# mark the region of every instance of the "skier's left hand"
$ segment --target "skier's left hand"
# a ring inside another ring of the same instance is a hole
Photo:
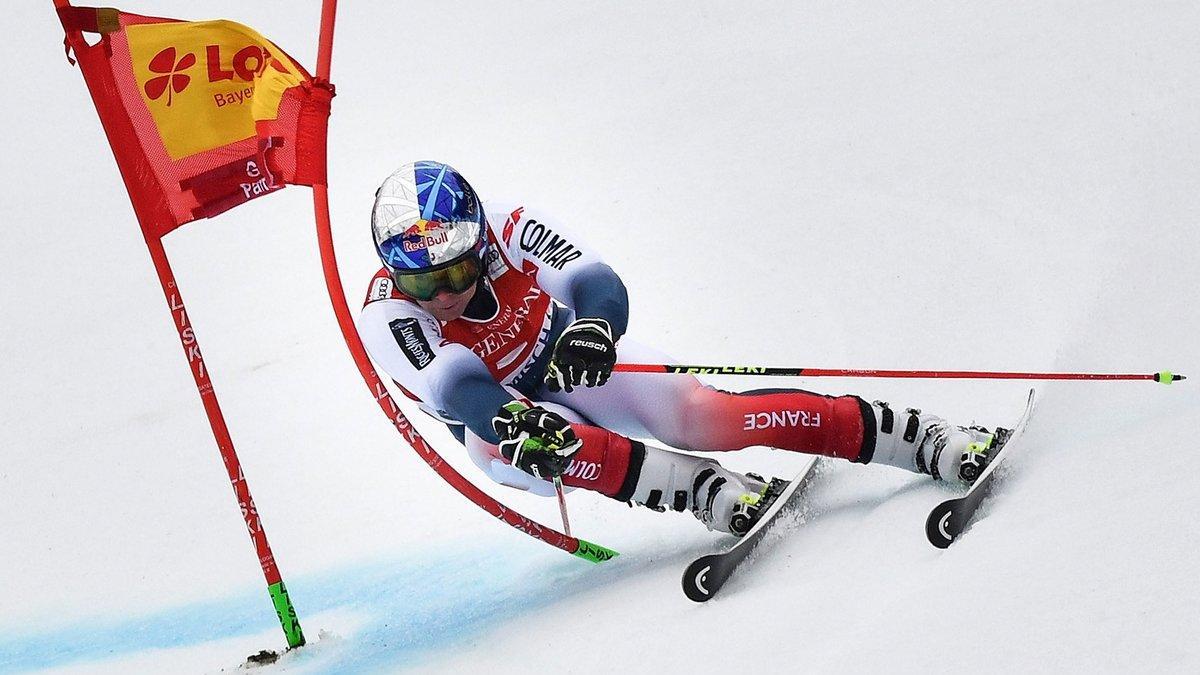
[[[538,406],[531,407],[518,400],[513,400],[501,407],[492,421],[493,427],[500,439],[498,447],[502,455],[515,466],[537,478],[548,479],[560,477],[569,466],[572,458],[582,448],[582,443],[566,419],[555,413]]]
[[[606,320],[598,318],[579,318],[568,325],[557,341],[544,379],[549,390],[555,392],[564,389],[568,393],[581,384],[586,387],[601,386],[608,381],[616,362],[616,352],[610,325]]]

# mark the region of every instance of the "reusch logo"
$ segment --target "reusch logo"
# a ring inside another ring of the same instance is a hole
[[[189,85],[191,77],[179,71],[184,71],[195,65],[196,59],[195,55],[189,52],[176,62],[176,47],[167,47],[154,56],[149,65],[150,72],[162,74],[157,77],[152,78],[145,83],[145,92],[151,100],[157,100],[166,92],[168,98],[167,103],[169,107],[172,103],[173,93],[180,93]]]

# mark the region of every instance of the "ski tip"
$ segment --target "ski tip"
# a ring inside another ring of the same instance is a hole
[[[710,573],[718,559],[719,555],[708,555],[694,561],[685,571],[682,578],[682,587],[685,594],[690,600],[700,603],[705,602],[713,597],[720,588],[720,584],[715,577],[710,580]]]
[[[952,502],[945,502],[934,509],[927,518],[926,527],[927,538],[933,546],[942,549],[948,548],[955,540],[962,527],[955,516]]]

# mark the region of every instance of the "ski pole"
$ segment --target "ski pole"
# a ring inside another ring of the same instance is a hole
[[[564,533],[569,537],[572,536],[568,518],[568,515],[565,498],[565,494],[562,481],[561,476],[555,476],[553,482],[556,490],[559,508],[563,524]]]
[[[614,372],[714,375],[718,374],[764,376],[882,378],[997,379],[1056,380],[1148,380],[1166,384],[1186,379],[1186,376],[1166,370],[1150,374],[1037,372],[957,371],[920,370],[833,369],[741,366],[619,363],[614,368]]]

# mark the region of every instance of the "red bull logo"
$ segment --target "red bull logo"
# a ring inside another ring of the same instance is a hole
[[[419,220],[416,224],[406,230],[404,234],[402,247],[404,251],[410,253],[425,250],[433,246],[447,243],[449,239],[449,233],[441,223],[424,220]]]

